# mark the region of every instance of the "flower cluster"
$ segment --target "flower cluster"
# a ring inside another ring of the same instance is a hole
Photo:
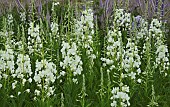
[[[18,54],[17,61],[16,62],[17,68],[13,74],[12,75],[13,78],[18,78],[22,80],[22,83],[24,87],[26,81],[28,81],[30,84],[32,81],[31,75],[32,77],[31,63],[30,59],[28,55],[20,54]]]
[[[130,101],[129,103],[130,98],[128,94],[129,92],[129,87],[126,85],[123,86],[122,80],[124,76],[123,74],[122,67],[124,67],[124,59],[122,58],[126,57],[126,53],[127,54],[124,49],[124,47],[122,41],[122,35],[121,31],[118,31],[114,29],[113,31],[111,30],[110,29],[106,37],[107,44],[106,45],[105,58],[101,58],[102,62],[103,60],[103,65],[104,67],[107,66],[107,72],[109,72],[115,69],[119,71],[118,73],[114,72],[114,77],[116,77],[120,79],[120,87],[113,87],[112,91],[110,92],[114,95],[111,98],[112,101],[111,106],[114,107],[120,106],[125,107],[130,106]],[[129,73],[125,74],[128,75],[128,74]]]
[[[57,74],[56,66],[53,62],[49,62],[45,59],[40,61],[36,60],[36,66],[35,73],[33,78],[39,89],[35,89],[35,91],[34,91],[37,96],[41,95],[40,94],[40,93],[45,94],[46,97],[48,97],[52,95],[54,95],[55,88],[53,88],[55,87],[50,85],[55,82],[56,78],[56,72]]]
[[[62,47],[61,51],[63,60],[64,61],[60,62],[60,66],[64,69],[66,70],[69,69],[73,72],[73,76],[81,75],[82,70],[83,72],[82,64],[83,64],[81,60],[81,58],[78,54],[78,50],[76,44],[77,43],[72,43],[71,47],[69,44],[70,43],[62,42]],[[78,82],[76,78],[73,78],[73,82],[75,83],[79,83]]]
[[[0,61],[1,59],[0,64],[0,70],[3,71],[9,70],[10,72],[14,72],[14,53],[13,48],[12,50],[8,44],[6,47],[6,51],[2,51],[1,49],[0,54]]]
[[[155,64],[156,68],[160,67],[160,64],[162,68],[160,72],[160,73],[164,73],[164,71],[167,71],[168,71],[169,67],[169,61],[168,57],[169,57],[168,49],[166,45],[161,45],[157,48],[156,53],[157,56],[156,61],[156,66]],[[165,72],[165,76],[168,74]]]
[[[165,37],[164,37],[162,29],[161,31],[162,23],[162,22],[156,19],[153,19],[150,26],[149,32],[149,36],[153,37],[156,41],[155,40],[156,53],[155,51],[156,56],[155,67],[158,68],[159,68],[160,73],[164,73],[166,77],[167,73],[164,71],[167,71],[169,68],[169,61],[168,57],[169,57],[168,49],[164,42]]]
[[[141,65],[141,61],[140,61],[141,59],[138,53],[138,49],[136,45],[134,45],[136,44],[132,42],[132,39],[128,38],[128,43],[126,45],[126,49],[123,61],[123,66],[124,70],[129,74],[126,74],[132,78],[130,79],[135,79],[137,74],[138,76],[141,72],[140,65]]]
[[[112,92],[110,92],[114,95],[111,97],[111,100],[113,100],[112,104],[111,102],[111,107],[116,107],[120,105],[121,107],[125,107],[130,106],[130,101],[129,103],[130,98],[128,94],[129,92],[129,87],[126,85],[122,86],[120,87],[122,88],[118,87],[113,87]]]
[[[17,86],[21,86],[22,84],[22,87],[25,86],[26,82],[32,83],[32,79],[31,75],[32,77],[31,63],[30,59],[28,55],[20,54],[18,54],[16,63],[15,63],[17,67],[15,71],[13,72],[11,72],[12,82],[12,89],[14,90]],[[20,95],[22,91],[22,88],[21,90],[17,89],[18,93],[18,95]],[[20,79],[20,82],[18,82],[18,79]]]
[[[54,35],[57,41],[58,36],[59,38],[59,34],[58,29],[59,31],[58,27],[58,23],[54,22],[53,23],[52,21],[51,26],[52,35]]]
[[[131,20],[131,14],[130,13],[126,13],[125,14],[124,9],[116,9],[115,14],[114,22],[116,22],[116,26],[121,27],[121,26],[124,27],[129,28]]]
[[[14,53],[13,48],[12,50],[8,44],[6,47],[6,51],[0,50],[0,80],[4,78],[6,81],[8,77],[10,75],[8,74],[14,73],[15,69],[14,57]],[[1,88],[2,86],[2,84],[0,84]]]
[[[31,21],[29,25],[31,26],[28,28],[28,36],[29,34],[28,39],[28,44],[29,54],[31,54],[35,51],[38,51],[39,52],[42,47],[42,42],[40,36],[39,29],[39,25],[36,25],[36,27],[34,27],[34,23],[32,22]]]
[[[157,19],[153,19],[150,25],[149,33],[150,32],[151,34],[151,32],[155,34],[158,34],[162,33],[162,30],[160,29],[162,25],[162,22]],[[154,37],[156,35],[151,35]]]
[[[103,62],[103,66],[109,66],[111,67],[107,70],[109,71],[113,69],[113,67],[114,69],[116,65],[114,65],[115,61],[116,63],[120,63],[119,62],[121,55],[121,48],[122,50],[121,43],[121,32],[119,31],[113,30],[115,31],[110,30],[109,31],[106,37],[107,44],[106,49],[106,56],[105,58],[101,58],[101,59]],[[115,39],[116,38],[118,39]]]
[[[149,31],[149,36],[153,37],[156,41],[154,41],[156,47],[160,47],[159,46],[164,44],[164,39],[162,29],[161,31],[162,22],[156,19],[153,19],[150,26]]]
[[[9,25],[13,24],[13,18],[12,14],[8,14],[7,18],[8,16],[7,20],[8,24]]]
[[[135,40],[136,38],[136,43],[140,43],[141,40],[145,38],[148,34],[148,22],[146,21],[142,18],[140,18],[139,22],[138,21],[137,24],[138,29],[139,27],[137,34],[136,33],[136,37]],[[138,25],[138,23],[139,23],[141,24],[139,25]]]
[[[94,28],[93,17],[93,13],[91,9],[87,9],[89,10],[86,10],[82,12],[82,17],[81,15],[80,20],[77,20],[76,18],[75,23],[75,34],[77,41],[81,48],[82,46],[86,49],[86,53],[92,61],[93,63],[93,59],[97,58],[96,57],[93,50],[92,45],[93,47],[93,42]]]
[[[25,12],[21,12],[20,15],[21,21],[24,23],[26,20],[26,13]]]

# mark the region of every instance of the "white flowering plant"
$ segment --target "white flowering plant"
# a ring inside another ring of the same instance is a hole
[[[136,16],[126,10],[118,8],[115,6],[111,13],[113,17],[106,19],[106,26],[100,26],[102,25],[98,19],[99,16],[95,14],[95,9],[91,7],[86,3],[81,4],[68,1],[68,3],[64,5],[59,1],[55,0],[51,2],[53,3],[46,6],[38,7],[38,9],[43,9],[42,15],[37,14],[33,3],[29,8],[30,13],[24,12],[22,11],[18,13],[19,19],[14,15],[11,12],[5,16],[2,16],[0,31],[0,104],[4,107],[67,107],[139,107],[152,106],[169,107],[170,103],[170,91],[170,78],[169,50],[166,42],[167,40],[165,30],[164,22],[159,19],[153,19],[150,21],[142,16]],[[104,7],[107,9],[107,2]],[[83,6],[82,10],[79,9]]]

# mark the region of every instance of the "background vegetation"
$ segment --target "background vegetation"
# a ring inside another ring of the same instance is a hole
[[[112,0],[77,1],[70,0],[38,1],[22,1],[17,0],[13,1],[1,1],[2,9],[0,30],[0,104],[4,107],[60,107],[117,107],[144,107],[146,106],[153,107],[157,106],[162,107],[170,107],[170,84],[169,53],[167,45],[169,34],[169,0],[156,2],[151,0],[142,2],[142,0],[132,1],[127,0],[120,2],[121,0],[114,1]],[[163,12],[162,16],[162,4],[164,5]]]

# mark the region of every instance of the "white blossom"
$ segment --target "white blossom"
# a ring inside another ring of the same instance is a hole
[[[0,90],[2,88],[2,84],[0,84]]]
[[[13,23],[13,18],[12,14],[8,14],[7,18],[8,16],[7,20],[8,19],[7,21],[9,25]]]
[[[56,65],[52,62],[50,62],[45,59],[40,61],[36,60],[36,65],[34,78],[33,78],[37,85],[40,89],[44,89],[47,93],[46,92],[46,96],[53,95],[53,93],[50,89],[49,91],[50,85],[54,83],[56,79],[56,72],[57,74]],[[35,89],[35,93],[37,93],[36,95],[38,96],[41,91],[40,92],[36,90]],[[53,91],[55,91],[55,88],[53,88]],[[52,92],[49,92],[50,91]]]
[[[90,9],[86,10],[85,9],[82,13],[82,17],[81,15],[80,20],[76,19],[75,22],[75,26],[74,30],[75,30],[74,32],[78,46],[78,47],[82,48],[86,50],[86,53],[89,59],[89,64],[92,65],[93,65],[94,61],[93,61],[96,57],[94,53],[93,46],[92,48],[93,44],[94,28],[93,15],[93,11]]]
[[[20,15],[21,21],[24,22],[26,21],[26,16],[25,12],[21,12]]]
[[[12,83],[12,89],[15,89],[16,87],[17,81],[16,81]]]
[[[120,103],[121,106],[124,107],[130,106],[130,101],[129,103],[130,98],[128,94],[129,92],[129,87],[127,85],[123,85],[125,86],[122,86],[122,89],[118,87],[113,87],[112,91],[112,95],[111,100],[113,100],[113,102],[111,104],[112,107],[118,107],[116,106]]]
[[[40,95],[40,91],[36,89],[34,92],[38,97]]]
[[[10,98],[14,98],[16,96],[10,95]]]
[[[30,93],[30,89],[28,89],[24,90],[28,93]]]
[[[164,38],[163,32],[161,28],[162,26],[162,22],[157,19],[153,19],[150,26],[149,31],[149,36],[154,38],[156,40],[152,41],[154,44],[156,48],[156,53],[155,51],[156,57],[155,64],[155,68],[159,68],[159,70],[162,75],[163,72],[166,77],[167,73],[167,72],[169,68],[169,57],[168,48],[164,42],[165,36]]]
[[[18,92],[18,97],[21,93],[22,92]]]
[[[131,19],[131,14],[129,13],[125,13],[123,9],[116,9],[115,14],[114,22],[116,22],[116,26],[121,27],[119,26],[123,26],[129,29],[130,27],[129,28]]]
[[[81,60],[81,58],[78,53],[78,49],[77,44],[73,42],[71,46],[67,43],[65,42],[63,42],[62,45],[63,46],[61,50],[62,54],[63,61],[59,63],[61,64],[60,65],[63,69],[62,73],[61,71],[60,74],[60,76],[58,78],[65,75],[66,71],[63,70],[67,69],[66,68],[71,70],[73,72],[73,76],[81,75],[82,70],[83,72],[82,64],[83,64]],[[73,79],[73,82],[77,83],[77,79]]]
[[[134,79],[132,80],[136,79],[136,75],[138,74],[139,75],[141,71],[140,72],[141,59],[140,55],[138,53],[138,48],[134,42],[132,42],[132,38],[131,40],[129,37],[128,42],[126,45],[126,49],[123,61],[123,66],[124,70],[129,74],[126,74],[132,78],[130,79]]]
[[[40,35],[40,28],[38,24],[35,25],[33,22],[30,22],[29,25],[30,27],[28,29],[28,44],[29,54],[31,54],[35,51],[41,52],[40,51],[42,47],[42,43],[41,40],[42,42]]]

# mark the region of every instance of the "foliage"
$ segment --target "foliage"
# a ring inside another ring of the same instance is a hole
[[[9,12],[8,14],[1,17],[0,46],[0,103],[2,107],[60,107],[113,107],[143,107],[147,106],[152,107],[158,106],[163,107],[168,107],[170,104],[170,78],[170,73],[169,54],[167,45],[166,30],[165,23],[162,21],[155,18],[150,20],[140,16],[136,17],[131,13],[119,8],[115,6],[113,9],[109,10],[112,17],[108,19],[105,15],[106,20],[102,20],[104,24],[100,21],[100,11],[99,13],[88,4],[83,4],[86,8],[81,9],[76,1],[74,8],[70,1],[62,6],[59,2],[54,1],[46,6],[42,5],[42,13],[38,14],[36,11],[36,7],[32,4],[30,12],[21,11],[19,15],[17,12]]]

